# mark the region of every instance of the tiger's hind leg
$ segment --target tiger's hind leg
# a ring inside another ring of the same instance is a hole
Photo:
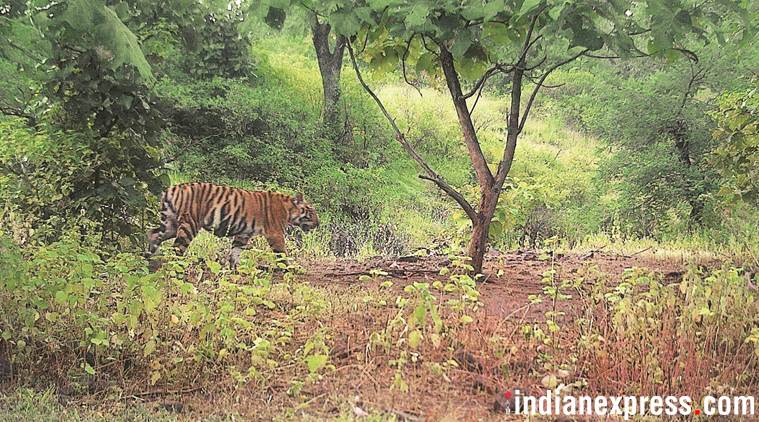
[[[251,237],[248,235],[239,235],[234,237],[233,241],[232,248],[229,254],[229,262],[230,266],[233,270],[236,269],[239,263],[242,250],[246,247],[249,242]]]

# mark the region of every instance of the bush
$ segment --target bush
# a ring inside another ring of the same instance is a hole
[[[578,362],[584,362],[584,370],[595,391],[619,394],[654,395],[676,391],[680,394],[698,397],[706,393],[750,392],[753,374],[759,370],[756,359],[759,355],[759,310],[756,295],[747,282],[747,278],[734,268],[726,268],[705,274],[696,269],[689,270],[679,282],[668,283],[658,275],[642,269],[627,269],[623,275],[621,283],[614,287],[608,286],[601,280],[595,284],[587,300],[587,313],[580,322],[582,329]],[[616,380],[613,385],[605,384],[608,379]],[[627,389],[623,392],[617,390],[621,384]]]
[[[13,376],[20,380],[36,379],[41,385],[52,383],[67,391],[91,391],[106,388],[113,383],[120,385],[127,377],[145,380],[151,384],[185,385],[229,373],[238,383],[261,381],[259,370],[272,367],[287,359],[298,361],[325,354],[321,348],[302,349],[294,343],[292,328],[316,316],[326,308],[321,294],[305,285],[291,285],[286,277],[284,283],[272,284],[270,275],[254,267],[251,262],[275,264],[270,253],[246,253],[237,274],[229,274],[214,260],[206,260],[202,267],[181,259],[169,262],[158,272],[149,274],[144,260],[138,255],[123,253],[106,262],[97,254],[97,239],[82,239],[75,233],[47,246],[22,250],[5,239],[0,240],[0,277],[1,349],[6,352]]]
[[[50,129],[33,130],[25,127],[18,119],[0,120],[0,203],[2,207],[3,227],[19,241],[24,242],[32,239],[42,242],[54,241],[66,229],[76,225],[82,216],[98,223],[110,241],[116,241],[122,234],[141,239],[143,232],[140,228],[151,211],[149,205],[155,188],[144,179],[156,177],[145,168],[140,158],[146,151],[117,135],[97,140],[89,138],[84,134],[77,135]]]

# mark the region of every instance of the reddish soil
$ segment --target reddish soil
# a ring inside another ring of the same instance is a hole
[[[540,320],[550,303],[530,305],[529,296],[541,293],[544,286],[543,278],[544,272],[554,269],[559,280],[574,279],[579,269],[585,266],[594,265],[602,272],[609,275],[614,284],[626,268],[638,267],[650,269],[660,273],[667,279],[679,279],[686,265],[678,260],[666,259],[657,259],[650,255],[626,256],[599,252],[550,256],[539,256],[534,250],[519,251],[509,253],[492,253],[487,256],[484,271],[486,278],[479,286],[484,316],[501,319],[517,315],[528,321]],[[400,290],[405,286],[414,282],[432,282],[436,280],[445,280],[448,276],[439,276],[439,269],[450,265],[450,261],[442,256],[424,257],[407,257],[396,259],[388,257],[376,257],[363,261],[347,259],[338,259],[331,261],[315,261],[302,264],[306,272],[301,279],[316,285],[351,285],[359,283],[377,284],[389,278],[396,283],[394,287]],[[371,281],[359,282],[359,277],[375,269],[381,269],[390,275]],[[561,305],[571,311],[571,300]]]
[[[447,281],[449,276],[439,274],[440,268],[452,266],[445,256],[388,258],[378,257],[362,261],[341,259],[300,262],[305,273],[297,275],[297,280],[336,293],[328,316],[321,317],[319,324],[329,330],[330,362],[335,368],[317,382],[305,385],[299,396],[288,393],[292,380],[303,379],[295,366],[276,368],[263,388],[255,384],[239,389],[221,387],[176,398],[192,409],[206,415],[232,410],[251,419],[300,419],[307,415],[316,420],[369,411],[410,421],[435,420],[522,420],[504,413],[502,400],[504,389],[519,388],[523,391],[541,391],[541,378],[547,373],[540,363],[539,353],[556,353],[557,362],[566,362],[576,335],[569,329],[558,338],[558,343],[545,347],[525,339],[521,332],[524,323],[544,320],[544,314],[554,305],[546,301],[531,306],[529,296],[543,292],[545,271],[553,269],[557,280],[574,280],[581,276],[585,267],[595,267],[606,276],[610,285],[618,283],[625,268],[642,267],[661,273],[665,280],[679,280],[687,265],[679,260],[660,260],[644,253],[630,256],[596,253],[539,256],[535,251],[518,251],[510,253],[492,253],[487,257],[485,269],[486,279],[478,285],[482,307],[473,317],[474,321],[465,327],[453,320],[448,322],[456,330],[440,347],[425,341],[415,361],[404,364],[403,377],[408,384],[406,393],[394,387],[395,367],[392,362],[400,356],[394,342],[390,351],[378,346],[370,347],[372,334],[383,331],[397,311],[394,306],[365,306],[361,300],[370,296],[392,298],[413,282]],[[567,320],[572,320],[584,310],[581,299],[574,297],[557,305]],[[301,345],[311,333],[315,326],[306,324],[293,330]],[[376,269],[381,269],[389,275],[358,279]],[[429,365],[446,365],[443,372],[433,370]],[[379,287],[386,280],[392,281],[392,287]],[[572,377],[581,376],[573,371]]]

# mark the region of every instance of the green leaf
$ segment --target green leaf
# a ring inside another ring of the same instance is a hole
[[[411,9],[405,20],[407,26],[412,27],[417,27],[423,25],[425,22],[430,10],[429,6],[423,2],[417,2]]]
[[[95,375],[95,370],[89,363],[85,363],[84,369],[87,374],[91,375]]]
[[[155,352],[156,348],[156,341],[152,339],[145,344],[145,346],[143,352],[143,356],[146,357]]]
[[[418,330],[414,330],[409,333],[408,340],[409,346],[413,349],[417,349],[421,343],[423,337],[421,332]]]
[[[328,361],[328,356],[324,354],[320,354],[318,355],[312,355],[305,358],[306,364],[308,369],[310,373],[316,373],[325,366]]]
[[[414,311],[414,320],[417,325],[421,325],[424,324],[426,315],[426,307],[424,303],[419,303],[421,304],[417,305]]]
[[[212,274],[218,274],[221,270],[221,264],[215,261],[207,261],[207,264]]]
[[[493,19],[497,15],[505,10],[505,0],[493,0],[488,2],[482,7],[484,14],[483,19],[486,21]]]
[[[333,14],[330,18],[330,22],[337,33],[349,37],[355,35],[360,28],[360,23],[357,16],[350,12],[345,12],[341,11]]]
[[[534,10],[542,1],[543,0],[525,0],[522,4],[518,12],[517,13],[518,16],[523,16],[528,13]]]
[[[64,304],[67,303],[69,295],[63,290],[60,290],[55,293],[55,301],[60,304]]]
[[[461,32],[455,40],[450,50],[454,58],[458,59],[462,58],[472,44],[473,40],[472,33],[467,30]]]
[[[155,286],[151,285],[144,285],[141,289],[144,306],[146,313],[152,313],[156,309],[161,300],[161,293]]]
[[[155,81],[151,68],[144,55],[137,38],[124,24],[119,18],[116,12],[106,6],[104,2],[96,0],[70,0],[65,12],[61,15],[60,20],[68,25],[69,29],[75,32],[72,37],[82,37],[78,34],[89,34],[98,47],[102,48],[104,53],[110,57],[109,63],[113,70],[124,64],[134,65],[142,77],[150,82]]]

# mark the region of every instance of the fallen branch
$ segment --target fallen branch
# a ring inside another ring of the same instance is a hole
[[[624,255],[625,258],[631,258],[640,254],[651,249],[652,249],[653,246],[648,246],[650,247],[645,248],[630,255]]]
[[[201,390],[204,387],[193,387],[193,388],[174,390],[158,390],[142,392],[132,394],[131,396],[136,398],[149,396],[164,395],[169,395],[186,394]]]
[[[414,269],[385,269],[379,268],[379,270],[394,276],[404,276],[408,274],[418,274],[433,273],[438,274],[440,270]],[[323,275],[329,277],[342,276],[356,276],[365,275],[372,276],[377,274],[373,271],[368,270],[364,271],[349,272],[335,273],[326,273]]]

